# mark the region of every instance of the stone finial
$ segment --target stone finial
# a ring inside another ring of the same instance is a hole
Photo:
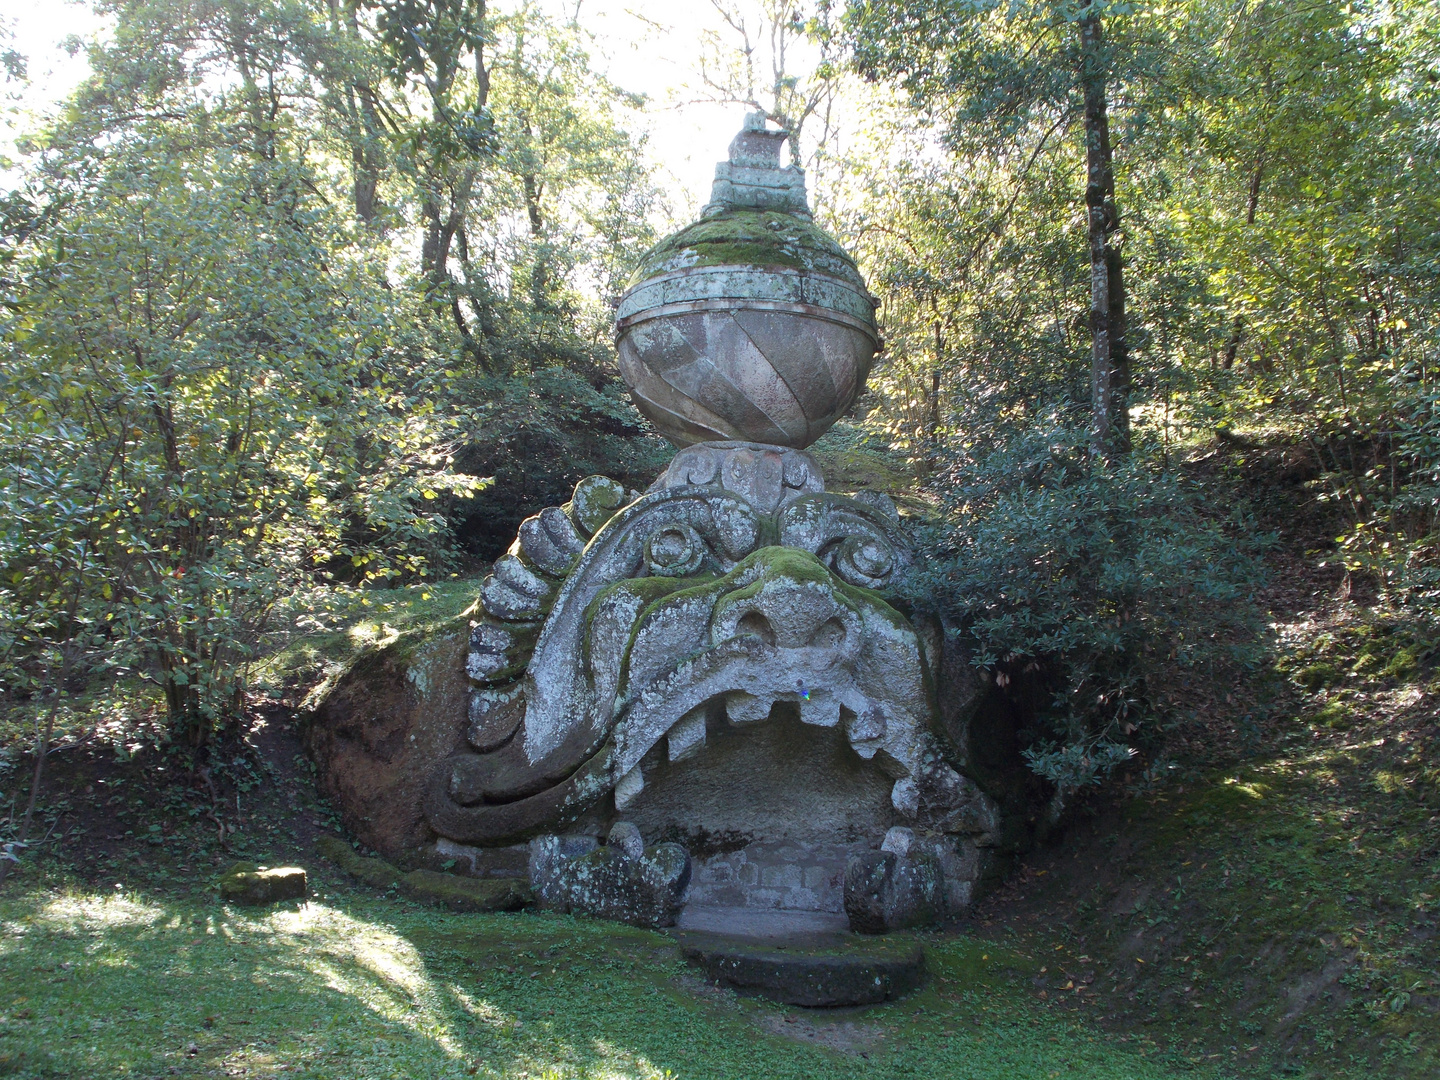
[[[807,219],[811,217],[806,196],[804,171],[796,166],[781,166],[780,159],[782,149],[792,133],[787,130],[769,130],[765,113],[757,111],[747,114],[743,127],[729,145],[729,161],[717,163],[711,200],[701,213],[706,217],[736,208],[785,212]]]

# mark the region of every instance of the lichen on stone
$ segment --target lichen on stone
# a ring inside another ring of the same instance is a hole
[[[830,274],[864,289],[864,282],[853,260],[835,240],[814,224],[790,213],[733,209],[702,219],[659,242],[645,254],[629,282],[632,286],[650,277],[673,270],[701,266],[734,265],[773,266]]]

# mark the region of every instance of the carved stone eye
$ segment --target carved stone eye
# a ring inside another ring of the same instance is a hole
[[[645,545],[645,560],[650,573],[655,576],[678,577],[695,573],[702,566],[707,550],[704,541],[692,527],[682,523],[666,525],[650,536]]]
[[[833,551],[831,562],[834,570],[845,582],[870,588],[878,588],[885,584],[895,566],[895,554],[891,547],[879,537],[862,533],[845,538]]]

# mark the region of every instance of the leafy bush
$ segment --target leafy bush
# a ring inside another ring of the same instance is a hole
[[[994,672],[1002,688],[1021,675],[1049,690],[1024,755],[1031,769],[1056,785],[1062,802],[1069,792],[1099,780],[1128,758],[1159,712],[1149,686],[1163,665],[1255,664],[1260,658],[1253,593],[1263,576],[1256,554],[1264,540],[1242,516],[1211,507],[1181,475],[1145,459],[1142,448],[1128,460],[1108,464],[1090,456],[1087,431],[1057,411],[971,444],[946,443],[932,487],[939,503],[937,516],[918,531],[924,556],[908,587],[916,601],[935,607],[972,643],[976,665]]]
[[[1372,575],[1388,601],[1409,609],[1434,631],[1440,623],[1440,392],[1432,385],[1410,382],[1408,372],[1396,381],[1394,406],[1375,428],[1362,433],[1367,446],[1358,459],[1371,465],[1367,468],[1356,467],[1356,454],[1342,455],[1327,447],[1318,451],[1329,482],[1329,497],[1343,508],[1351,526],[1341,541],[1346,570]]]
[[[241,152],[242,136],[221,129],[207,146],[172,137],[162,127],[90,159],[84,181],[49,195],[69,202],[64,220],[28,239],[16,264],[22,287],[0,330],[0,560],[0,641],[5,689],[56,688],[56,671],[69,670],[80,655],[135,669],[162,686],[173,728],[198,744],[236,710],[245,666],[275,604],[337,559],[364,582],[423,575],[444,545],[438,494],[472,492],[477,480],[449,468],[446,423],[430,402],[445,359],[419,331],[414,294],[386,287],[383,249],[352,242],[347,223],[327,207],[304,167],[283,160],[259,164]]]

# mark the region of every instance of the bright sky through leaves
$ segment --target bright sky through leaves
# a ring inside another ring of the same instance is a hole
[[[649,155],[657,170],[657,182],[666,190],[676,223],[689,220],[707,199],[715,162],[724,158],[729,140],[746,112],[744,105],[715,102],[715,92],[705,87],[699,72],[703,33],[725,31],[724,24],[708,0],[584,0],[580,3],[546,0],[539,5],[555,18],[566,18],[578,12],[580,24],[593,38],[593,65],[623,89],[646,96],[648,103],[636,119],[636,127],[650,135]],[[83,51],[67,52],[66,42],[105,34],[111,21],[83,3],[25,3],[7,0],[5,15],[13,36],[13,47],[29,60],[30,85],[16,96],[15,87],[0,122],[0,155],[14,158],[14,139],[35,129],[89,72]],[[801,48],[795,67],[803,72],[813,64],[813,45]]]

